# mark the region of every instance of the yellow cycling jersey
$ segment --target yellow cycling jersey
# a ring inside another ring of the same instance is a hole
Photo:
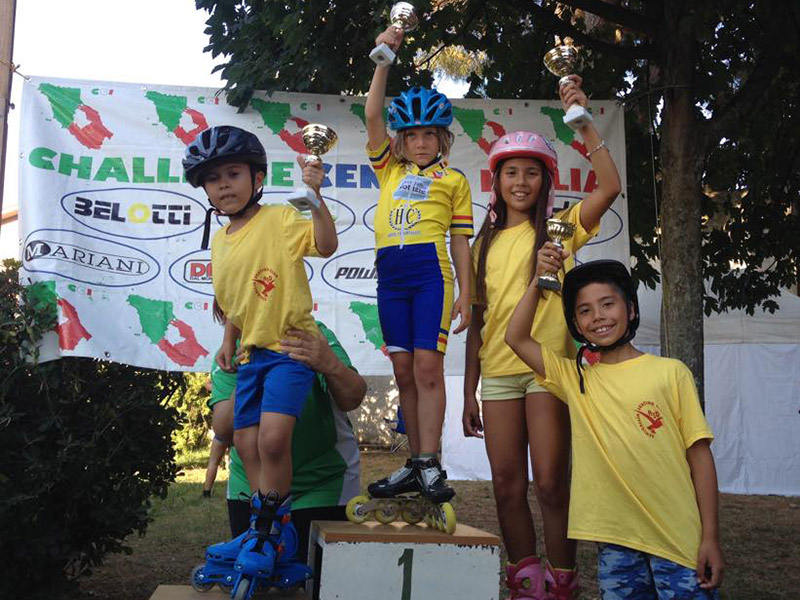
[[[448,229],[451,235],[473,235],[473,223],[471,194],[469,184],[463,173],[449,166],[445,160],[438,161],[422,170],[413,163],[402,163],[395,158],[391,150],[391,141],[388,137],[378,149],[372,151],[367,145],[367,152],[380,186],[380,195],[374,222],[376,249],[422,243],[443,242]]]

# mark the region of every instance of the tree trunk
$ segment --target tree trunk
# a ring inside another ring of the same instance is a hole
[[[661,262],[663,286],[663,301],[662,354],[679,359],[689,366],[694,376],[702,404],[704,391],[703,380],[704,357],[703,350],[703,290],[701,244],[701,181],[703,153],[699,139],[693,88],[696,45],[690,26],[691,16],[675,3],[668,2],[665,12],[666,19],[661,57],[665,89],[660,157],[663,173],[661,212]]]

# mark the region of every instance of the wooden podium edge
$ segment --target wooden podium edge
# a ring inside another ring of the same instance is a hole
[[[388,543],[443,544],[465,546],[500,546],[500,540],[498,536],[466,525],[458,524],[453,535],[449,535],[421,524],[415,525],[398,522],[385,525],[375,522],[369,522],[358,524],[342,521],[319,521],[315,523],[320,541],[327,543],[345,542],[354,543]]]

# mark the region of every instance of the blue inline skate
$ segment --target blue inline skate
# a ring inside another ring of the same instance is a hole
[[[235,561],[249,532],[245,532],[230,541],[211,545],[207,548],[205,557],[206,563],[198,565],[192,570],[190,577],[191,586],[198,592],[207,592],[216,584],[226,592],[231,592],[236,575],[234,568]]]
[[[271,491],[265,497],[258,492],[251,497],[251,528],[246,535],[234,564],[234,577],[231,597],[235,600],[249,600],[257,589],[275,587],[282,590],[298,589],[312,576],[312,571],[308,566],[295,560],[298,543],[297,533],[291,521],[291,501],[290,496],[281,501],[276,492]]]

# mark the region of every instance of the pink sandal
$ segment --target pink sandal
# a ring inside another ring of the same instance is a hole
[[[534,556],[530,556],[522,559],[515,565],[511,563],[507,564],[506,569],[506,584],[511,593],[510,600],[530,598],[537,600],[548,600],[545,590],[545,573],[539,558]]]
[[[578,596],[579,585],[577,568],[573,569],[556,569],[547,561],[545,576],[545,581],[547,592],[547,600],[576,600]]]

